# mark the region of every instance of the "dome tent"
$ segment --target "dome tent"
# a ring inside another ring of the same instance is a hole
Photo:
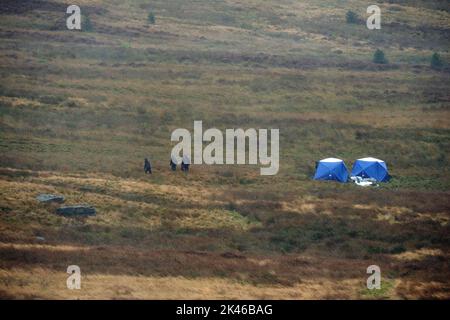
[[[333,180],[341,182],[347,182],[348,177],[348,173],[347,169],[343,160],[335,158],[327,158],[319,161],[317,165],[316,170],[314,177],[314,180]]]
[[[365,158],[357,159],[352,168],[351,176],[358,176],[364,178],[371,178],[375,179],[379,182],[387,182],[390,178],[387,167],[386,163],[382,160],[370,157]]]

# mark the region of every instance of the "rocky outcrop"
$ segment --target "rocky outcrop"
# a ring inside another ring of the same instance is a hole
[[[73,206],[64,206],[57,209],[55,213],[66,216],[91,216],[96,214],[96,211],[94,207],[86,205],[77,205]]]
[[[65,200],[64,196],[60,195],[46,194],[41,194],[36,197],[36,199],[39,201],[44,203],[48,203],[52,202],[61,203],[65,201]]]

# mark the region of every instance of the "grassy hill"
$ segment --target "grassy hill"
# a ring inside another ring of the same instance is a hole
[[[5,1],[0,8],[0,297],[13,298],[449,298],[450,200],[449,156],[450,138],[449,54],[450,8],[447,1],[376,1],[382,11],[382,30],[368,30],[365,25],[366,1],[227,0],[143,1],[77,1],[87,24],[82,31],[68,31],[65,26],[67,1]],[[259,176],[259,166],[218,166],[194,165],[188,175],[169,171],[170,133],[177,128],[193,129],[193,120],[203,120],[203,128],[280,128],[280,170],[277,176]],[[392,182],[370,189],[311,180],[315,161],[332,156],[344,159],[349,167],[356,158],[371,156],[386,160],[392,176]],[[98,208],[96,217],[68,218],[55,215],[55,207],[39,204],[34,197],[46,192],[66,195],[66,204],[89,203]],[[71,263],[81,266],[82,291],[65,289],[66,269]],[[382,291],[365,290],[368,265],[379,264],[382,272]],[[440,71],[429,67],[432,53],[438,52],[446,64]],[[390,63],[377,65],[371,61],[376,48],[383,51]],[[151,158],[155,174],[146,177],[142,171],[144,157]],[[359,15],[361,23],[347,24],[345,17],[350,9]],[[155,25],[148,21],[149,12],[155,15]]]

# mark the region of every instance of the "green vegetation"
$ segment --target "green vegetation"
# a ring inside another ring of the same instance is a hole
[[[388,62],[383,51],[379,49],[377,49],[374,54],[373,58],[373,62],[377,64],[384,64],[388,63]]]
[[[433,69],[441,69],[443,66],[443,62],[439,54],[434,52],[431,58],[431,62],[430,64]]]
[[[350,10],[346,12],[346,22],[350,24],[355,24],[359,23],[359,19],[357,14],[354,12]]]
[[[361,292],[365,298],[374,299],[388,299],[392,293],[392,289],[393,290],[395,286],[395,282],[391,279],[382,278],[382,280],[381,289],[372,289],[374,290],[365,289]]]
[[[88,32],[92,32],[93,30],[93,26],[90,18],[87,14],[83,14],[81,18],[81,27],[82,31]]]
[[[155,21],[156,23],[155,17],[154,15],[151,11],[148,15],[147,19],[150,24],[155,24]]]

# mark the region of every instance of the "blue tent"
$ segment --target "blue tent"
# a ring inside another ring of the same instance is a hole
[[[384,182],[388,181],[390,177],[388,171],[386,163],[382,160],[370,157],[368,158],[357,159],[352,168],[351,176],[359,176],[363,178],[373,178],[380,182]]]
[[[341,182],[347,182],[348,177],[348,173],[347,169],[343,160],[334,158],[327,158],[319,161],[316,170],[314,177],[315,180],[333,180]]]

